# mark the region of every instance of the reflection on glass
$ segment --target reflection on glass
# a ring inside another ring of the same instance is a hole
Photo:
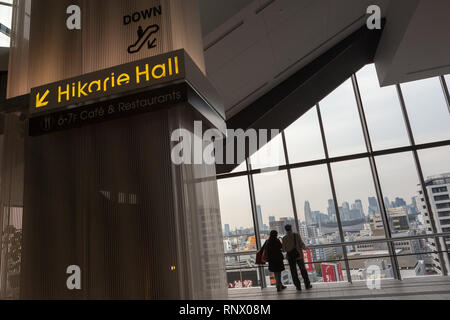
[[[372,144],[374,150],[379,150],[405,146],[409,144],[407,133],[401,110],[400,104],[396,88],[392,86],[381,88],[378,81],[375,66],[372,64],[365,67],[357,73],[357,77],[358,81],[367,122]]]
[[[424,176],[426,188],[429,198],[432,210],[428,210],[423,196],[418,197],[418,205],[421,218],[428,231],[432,230],[431,222],[429,218],[429,214],[433,215],[436,227],[438,233],[446,233],[450,232],[450,146],[419,151],[419,156]],[[450,236],[440,240],[442,249],[450,248]],[[437,269],[442,270],[442,266],[433,258],[433,263]],[[444,255],[444,259],[448,269],[450,266],[448,255]],[[435,245],[431,244],[430,249],[435,252],[438,248]],[[431,256],[437,258],[436,253]]]
[[[448,108],[439,78],[432,78],[404,84],[401,85],[413,132],[417,144],[450,139],[450,114]]]
[[[298,214],[300,222],[300,233],[306,244],[311,244],[315,245],[341,242],[340,239],[336,217],[334,213],[334,208],[332,196],[328,171],[326,165],[321,165],[305,168],[300,168],[292,170],[292,178]]]
[[[250,161],[252,169],[261,169],[274,167],[281,166],[286,164],[282,139],[282,135],[280,134],[273,139],[260,149],[254,154],[250,157]]]
[[[285,233],[284,227],[287,223],[295,227],[295,220],[292,207],[292,203],[286,170],[278,172],[254,175],[255,194],[256,198],[258,223],[260,226],[260,231],[263,239],[267,239],[271,230],[277,230],[281,238]]]
[[[357,241],[380,238],[385,238],[384,227],[379,208],[379,203],[376,196],[370,165],[368,159],[360,159],[351,161],[341,162],[332,164],[332,168],[339,207],[340,216],[346,241]]]
[[[334,157],[346,155],[367,152],[366,148],[359,116],[354,92],[351,80],[348,80],[319,103],[322,115],[325,133],[330,157]]]
[[[242,177],[218,180],[218,186],[224,241],[224,253],[246,252],[256,250],[255,234],[254,230],[251,205],[249,193],[248,180],[246,176]]]
[[[315,160],[324,159],[325,157],[319,123],[316,108],[312,108],[288,128],[285,131],[286,141],[290,164]]]

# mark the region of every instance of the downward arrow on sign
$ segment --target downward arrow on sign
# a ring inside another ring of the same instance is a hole
[[[148,48],[150,49],[152,48],[156,48],[156,47],[155,43],[157,39],[153,39],[153,40],[151,43],[149,40],[148,44]]]
[[[42,107],[47,106],[49,102],[48,101],[44,101],[46,97],[47,97],[50,92],[50,90],[47,90],[42,97],[40,97],[40,93],[37,93],[36,98],[36,108],[38,108]]]

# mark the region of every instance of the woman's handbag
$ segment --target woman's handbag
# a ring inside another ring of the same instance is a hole
[[[267,245],[266,247],[267,241],[262,248],[257,252],[256,256],[256,260],[255,264],[258,265],[265,265],[267,261]]]

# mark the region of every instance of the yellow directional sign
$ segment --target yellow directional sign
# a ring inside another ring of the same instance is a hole
[[[171,82],[185,78],[185,59],[187,55],[183,49],[172,52],[121,65],[72,78],[34,88],[32,88],[30,97],[31,101],[31,112],[33,115],[39,113],[53,111],[68,106],[73,106],[81,107],[83,102],[91,102],[107,97],[111,97],[117,94],[126,93]]]
[[[47,106],[49,102],[44,100],[46,99],[46,98],[50,92],[51,91],[47,89],[43,96],[41,97],[40,98],[40,93],[37,93],[36,96],[36,108],[38,108],[42,107]]]

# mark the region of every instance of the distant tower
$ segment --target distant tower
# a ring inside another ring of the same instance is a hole
[[[362,201],[358,199],[358,200],[355,201],[355,209],[360,211],[361,218],[364,218],[365,217]]]
[[[380,212],[379,205],[377,199],[374,197],[370,197],[368,198],[369,204],[369,214],[373,214],[378,213]],[[388,206],[388,203],[385,205]],[[386,198],[385,199],[386,201]]]
[[[263,230],[264,226],[262,216],[262,210],[260,205],[257,205],[256,209],[257,213],[257,217],[258,225],[260,230]]]
[[[229,224],[225,224],[224,228],[224,232],[225,236],[229,236],[230,234],[230,226]]]
[[[304,206],[305,220],[307,226],[309,226],[313,224],[312,218],[312,214],[310,205],[309,201],[306,201]]]
[[[389,198],[387,197],[384,198],[385,206],[387,209],[390,208],[391,208],[391,204]]]
[[[331,200],[328,200],[328,212],[329,220],[333,222],[335,221],[336,217],[336,213],[335,204],[333,199],[329,199]]]

